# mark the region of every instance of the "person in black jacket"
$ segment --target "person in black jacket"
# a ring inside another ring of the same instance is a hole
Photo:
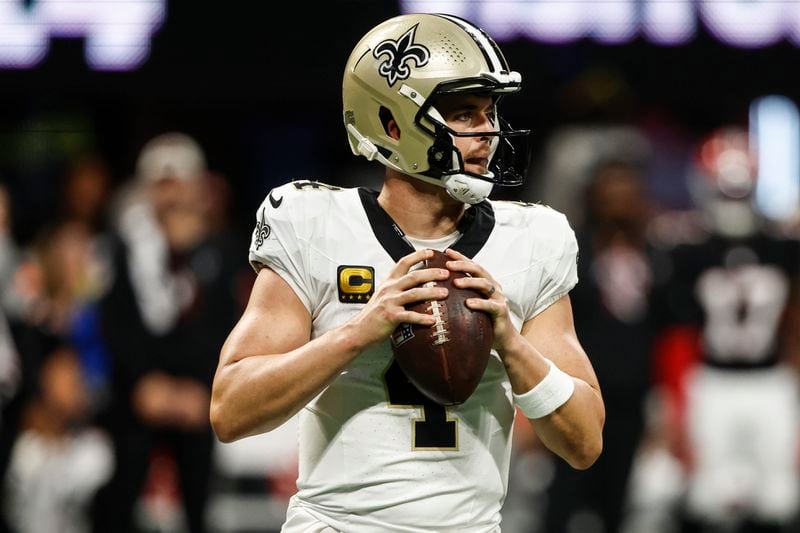
[[[165,450],[174,457],[188,529],[193,532],[205,531],[204,518],[212,461],[213,436],[208,419],[210,387],[220,346],[238,314],[234,291],[236,255],[229,250],[234,244],[222,234],[213,232],[209,224],[210,203],[206,190],[206,170],[203,152],[193,138],[172,132],[153,139],[143,149],[137,165],[137,188],[122,208],[113,245],[113,283],[102,303],[101,317],[104,336],[111,359],[111,399],[107,420],[117,455],[117,468],[113,479],[97,500],[96,531],[136,530],[133,510],[145,482],[152,453]]]
[[[595,170],[586,191],[586,223],[578,236],[581,253],[578,262],[579,283],[572,293],[575,324],[603,388],[607,414],[603,438],[605,450],[593,467],[586,471],[574,471],[556,462],[554,480],[550,486],[544,531],[566,533],[590,530],[581,519],[602,523],[602,532],[616,533],[621,526],[628,479],[634,456],[644,429],[644,401],[651,384],[652,346],[657,329],[651,303],[654,271],[651,250],[646,240],[645,229],[648,214],[648,202],[639,168],[624,160],[603,161]]]

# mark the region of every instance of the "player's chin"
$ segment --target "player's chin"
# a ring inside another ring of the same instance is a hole
[[[473,174],[484,176],[488,174],[488,166],[483,164],[467,163],[464,167],[465,170]]]

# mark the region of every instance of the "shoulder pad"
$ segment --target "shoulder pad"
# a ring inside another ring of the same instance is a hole
[[[343,188],[314,180],[296,180],[289,183],[297,190],[303,191],[306,190],[320,190],[339,191],[344,190]]]
[[[291,204],[295,198],[304,202],[314,201],[316,195],[309,195],[304,193],[311,192],[320,192],[343,191],[345,189],[320,182],[308,180],[298,180],[289,182],[270,190],[261,207],[268,207],[277,214],[282,205],[285,203]],[[288,210],[294,210],[297,206],[294,206]]]

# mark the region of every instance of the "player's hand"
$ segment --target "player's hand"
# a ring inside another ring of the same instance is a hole
[[[364,347],[378,343],[387,339],[401,323],[433,326],[436,319],[430,315],[406,310],[403,306],[427,300],[441,300],[447,297],[448,289],[440,287],[424,287],[427,282],[445,280],[451,273],[446,269],[434,268],[411,270],[413,266],[433,256],[432,250],[419,250],[400,259],[386,280],[379,286],[365,307],[354,319],[359,338]]]
[[[457,251],[448,248],[445,253],[451,260],[447,262],[447,269],[468,274],[469,277],[454,279],[452,284],[461,289],[471,289],[483,294],[485,298],[470,298],[466,300],[466,306],[473,310],[485,312],[491,316],[494,330],[494,340],[493,347],[502,355],[507,347],[519,334],[511,321],[508,308],[508,301],[504,294],[500,285],[484,268]]]

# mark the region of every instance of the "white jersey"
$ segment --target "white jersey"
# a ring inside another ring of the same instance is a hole
[[[510,383],[501,360],[494,351],[479,387],[464,404],[448,408],[433,403],[412,386],[394,361],[389,341],[363,353],[300,412],[298,493],[293,503],[334,530],[350,532],[487,532],[499,528],[500,510],[506,493],[514,410]],[[249,256],[254,268],[270,267],[291,286],[313,319],[312,337],[317,337],[355,317],[402,256],[414,250],[377,201],[377,192],[361,189],[340,189],[308,181],[290,183],[273,190],[259,208]],[[469,208],[459,228],[461,236],[452,247],[484,266],[501,285],[508,299],[512,320],[517,329],[564,295],[577,283],[576,265],[577,243],[565,217],[546,206],[487,201]]]

